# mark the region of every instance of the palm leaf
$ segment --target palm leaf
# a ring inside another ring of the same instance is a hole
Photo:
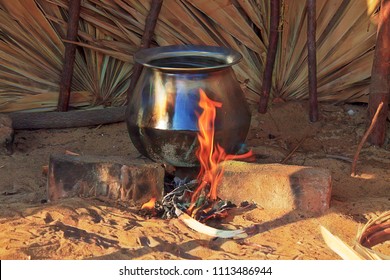
[[[373,8],[379,3],[372,2],[371,6],[367,6],[367,2],[363,0],[355,1],[345,1],[332,0],[328,1],[317,1],[317,48],[318,94],[320,100],[341,102],[346,101],[355,101],[356,94],[361,91],[361,82],[368,88],[371,70],[373,51],[375,44],[376,29],[371,20]],[[279,53],[276,66],[274,90],[286,99],[302,99],[308,97],[307,70],[306,29],[307,27],[305,1],[289,1],[286,5],[283,16],[284,20]]]
[[[0,111],[31,110],[54,110],[57,103],[68,15],[68,0],[0,0],[0,91]],[[132,58],[140,43],[151,1],[131,0],[83,0],[77,41],[78,51],[76,57],[72,88],[72,107],[123,105],[133,65]],[[195,0],[165,0],[159,16],[152,45],[191,44],[228,46],[243,54],[243,60],[234,69],[250,102],[257,102],[260,94],[268,40],[270,8],[267,0],[219,0],[213,1]],[[367,102],[373,53],[375,43],[377,10],[380,0],[317,0],[318,94],[320,100],[339,103],[346,102]],[[286,100],[308,98],[306,34],[306,0],[283,1],[280,29],[280,38],[273,80],[273,95]]]

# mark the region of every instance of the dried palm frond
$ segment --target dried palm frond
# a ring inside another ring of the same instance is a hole
[[[0,43],[0,55],[9,59],[9,63],[0,68],[0,111],[10,111],[34,109],[41,110],[53,110],[57,102],[62,63],[67,16],[67,0],[40,0],[16,1],[11,4],[5,0],[1,0],[0,5],[3,20],[0,29],[5,38]],[[74,43],[79,46],[75,64],[72,89],[72,106],[89,105],[119,105],[123,103],[133,63],[132,56],[139,44],[149,7],[149,1],[114,0],[110,1],[87,0],[82,2],[82,7],[80,15],[79,41]],[[245,82],[253,102],[257,97],[257,90],[260,86],[259,79],[265,46],[250,26],[251,22],[243,9],[232,4],[225,5],[224,1],[215,1],[215,8],[222,7],[222,11],[213,13],[213,19],[204,14],[207,2],[167,0],[164,4],[156,29],[155,45],[182,44],[227,45],[245,53],[245,63],[236,67],[240,81]],[[257,28],[262,28],[263,24],[251,11],[251,16],[256,22]],[[22,48],[18,46],[27,39],[30,46]],[[224,16],[231,18],[228,25],[223,25]],[[238,0],[245,6],[245,10],[249,11],[248,4]],[[41,72],[42,67],[47,68],[45,73]],[[44,38],[48,33],[52,38]],[[253,71],[247,71],[248,65]]]
[[[366,0],[352,1],[345,1],[332,0],[328,1],[317,1],[317,58],[318,80],[318,96],[320,100],[340,102],[347,101],[365,101],[367,91],[362,90],[362,85],[366,88],[368,87],[371,70],[373,54],[373,49],[375,45],[376,27],[371,21],[374,16],[372,7],[377,6],[379,1],[372,1],[370,6]],[[280,46],[276,64],[275,86],[274,90],[281,97],[288,99],[301,99],[307,97],[307,84],[306,15],[305,1],[285,1],[285,5],[283,17],[284,19],[280,37]]]
[[[348,260],[362,260],[363,258],[362,256],[349,246],[346,244],[339,238],[335,236],[328,230],[325,227],[321,226],[320,229],[325,242],[328,246],[331,249],[343,259]]]
[[[357,242],[354,247],[356,251],[367,259],[383,259],[390,260],[390,255],[386,255],[381,253],[371,248],[377,245],[386,242],[390,242],[390,211],[388,211],[375,218],[369,220],[361,230],[359,230],[357,237]]]
[[[390,240],[390,210],[369,221],[363,227],[358,233],[356,243],[353,247],[350,247],[339,238],[335,236],[322,226],[320,228],[321,232],[326,244],[343,259],[354,260],[390,260],[390,256],[384,254],[372,249],[372,247]]]
[[[216,45],[220,45],[232,48],[243,54],[243,61],[234,67],[238,80],[246,85],[247,93],[247,98],[253,102],[257,102],[261,86],[260,78],[263,67],[266,50],[266,46],[255,30],[260,30],[266,38],[267,30],[261,30],[265,26],[260,20],[260,13],[256,21],[258,26],[254,25],[246,11],[248,10],[247,3],[243,3],[246,1],[225,1],[221,0],[215,1],[191,1],[180,0],[176,1],[165,1],[156,28],[156,41],[161,45],[178,43],[175,39],[175,33],[187,34],[186,36],[193,39],[180,42],[187,44]],[[253,11],[259,11],[261,7],[257,1],[249,1],[254,9],[250,12],[253,18]],[[188,16],[178,19],[177,14],[183,14],[183,9]],[[164,25],[170,26],[170,29],[165,30]],[[160,29],[163,35],[158,37]],[[184,22],[186,22],[185,28],[183,29]],[[246,9],[242,8],[246,5]]]
[[[60,74],[62,69],[62,58],[64,50],[64,45],[59,34],[53,27],[40,8],[35,1],[31,0],[23,1],[18,0],[14,1],[0,1],[0,29],[1,33],[0,48],[0,57],[2,61],[0,68],[0,111],[9,111],[30,110],[34,109],[43,110],[52,110],[56,107],[58,98]],[[88,105],[92,94],[75,81],[75,87],[81,90],[75,90],[71,100],[73,105]],[[75,75],[83,73],[80,67],[75,67]],[[79,56],[77,61],[81,61]]]
[[[0,47],[0,58],[5,62],[0,65],[0,111],[15,111],[34,110],[41,111],[54,110],[57,104],[59,89],[59,84],[62,68],[64,48],[68,1],[54,1],[41,0],[11,1],[0,1],[0,30],[1,34]],[[84,47],[77,51],[72,84],[71,106],[104,105],[102,106],[123,105],[132,67],[132,55],[136,48],[127,45],[127,37],[115,42],[112,38],[124,35],[112,21],[107,18],[106,13],[86,3],[80,15],[89,20],[80,20],[79,29],[79,45]],[[122,50],[126,48],[126,53]]]
[[[0,57],[2,62],[0,66],[0,107],[2,111],[6,111],[13,107],[30,109],[42,106],[38,103],[44,103],[48,107],[55,106],[61,65],[60,58],[64,48],[59,38],[48,26],[50,26],[46,19],[33,1],[24,1],[22,6],[21,1],[1,1],[0,6],[0,30],[1,34],[0,47]]]
[[[0,90],[0,111],[37,110],[52,110],[56,107],[63,61],[64,41],[68,16],[68,0],[0,0]],[[83,0],[81,11],[77,45],[78,49],[76,57],[72,90],[72,106],[118,105],[123,104],[133,65],[132,56],[139,46],[151,1],[131,0]],[[221,45],[232,48],[243,54],[243,61],[233,68],[245,91],[249,102],[258,102],[268,42],[270,9],[268,0],[218,0],[214,1],[194,0],[165,0],[156,27],[153,46],[177,44]],[[379,0],[359,0],[353,1],[317,0],[318,94],[319,100],[338,102],[367,100],[376,30],[375,19]],[[287,99],[307,99],[306,0],[283,1],[278,52],[274,71],[273,96]]]
[[[84,1],[81,9],[78,36],[79,34],[79,42],[72,42],[79,46],[79,54],[82,60],[79,65],[82,72],[74,77],[86,91],[90,92],[93,97],[91,103],[95,106],[101,105],[106,106],[114,106],[123,105],[125,98],[125,93],[129,84],[129,79],[133,63],[132,56],[137,47],[134,45],[139,43],[139,37],[135,34],[129,35],[129,32],[122,32],[125,30],[113,15],[112,4],[105,1]],[[45,13],[52,22],[57,22],[63,31],[66,26],[65,21],[61,20],[61,15],[66,20],[66,15],[68,2],[63,0],[52,0],[50,3],[54,4],[61,9],[61,14],[51,14],[52,9],[44,9]],[[128,24],[128,27],[136,31],[137,29]],[[43,2],[49,2],[48,0],[40,0]],[[136,21],[134,25],[139,25]]]

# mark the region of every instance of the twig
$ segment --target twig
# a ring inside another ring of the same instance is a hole
[[[77,153],[67,150],[65,150],[65,154],[67,155],[76,156],[81,156],[79,155],[81,154]]]
[[[61,77],[60,86],[60,90],[57,109],[61,112],[67,111],[69,106],[70,95],[73,73],[76,51],[76,45],[71,43],[65,43],[65,51],[63,69]],[[76,41],[78,30],[78,23],[80,15],[81,0],[69,0],[69,18],[67,30],[67,34],[66,39],[69,41]]]
[[[318,112],[317,89],[317,72],[316,49],[316,0],[307,0],[307,7],[308,11],[307,18],[307,37],[308,59],[308,69],[309,91],[309,95],[310,109],[309,116],[311,122],[316,122],[318,119]]]
[[[150,47],[154,32],[157,21],[163,2],[163,0],[152,0],[150,10],[146,20],[144,31],[141,42],[140,49],[148,48]],[[142,72],[143,66],[135,62],[134,63],[133,71],[129,87],[127,91],[127,103],[129,99]]]
[[[345,161],[351,163],[354,161],[350,158],[345,156],[337,155],[328,155],[327,153],[326,158],[328,158],[335,159]]]
[[[291,157],[295,152],[303,143],[304,141],[307,137],[308,136],[304,136],[296,146],[287,156],[284,160],[281,161],[281,162],[283,165],[286,161],[287,163],[287,160],[291,158]]]
[[[363,136],[363,137],[358,146],[352,163],[351,172],[351,176],[356,176],[356,166],[358,159],[360,153],[363,146],[371,132],[375,126],[380,112],[383,107],[383,102],[381,102],[378,107],[374,116],[369,127]]]
[[[272,78],[275,60],[277,49],[279,35],[278,32],[280,16],[280,0],[271,0],[270,30],[269,37],[269,44],[267,50],[266,64],[263,76],[263,81],[262,85],[261,96],[259,105],[258,112],[263,114],[267,112],[267,108],[269,97],[270,92],[272,84]]]

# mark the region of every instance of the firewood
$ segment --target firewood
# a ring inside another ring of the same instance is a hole
[[[12,120],[14,129],[43,129],[68,128],[90,126],[120,122],[124,121],[125,117],[125,107],[113,107],[109,108],[88,110],[77,110],[65,112],[45,112],[23,113],[12,113],[8,115]]]

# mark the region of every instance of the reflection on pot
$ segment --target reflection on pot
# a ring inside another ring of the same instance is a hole
[[[202,112],[198,105],[200,89],[204,90],[209,98],[222,103],[222,107],[218,108],[215,123],[215,143],[219,143],[230,155],[236,153],[244,142],[248,132],[250,123],[250,113],[243,93],[231,67],[241,59],[241,55],[233,50],[221,47],[201,46],[169,46],[142,50],[135,54],[135,60],[144,65],[143,71],[130,98],[126,114],[126,120],[130,137],[133,143],[140,153],[155,161],[185,167],[194,166],[198,164],[195,154],[198,147],[197,132],[198,115]]]

